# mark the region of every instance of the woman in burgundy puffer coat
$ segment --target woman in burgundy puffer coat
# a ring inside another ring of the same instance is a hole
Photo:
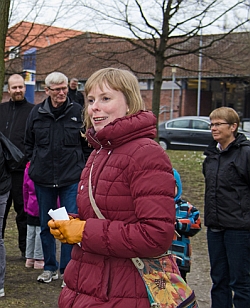
[[[145,286],[143,281],[131,259],[137,257],[156,257],[168,250],[173,238],[175,217],[174,196],[175,183],[171,164],[167,155],[153,139],[156,135],[156,118],[151,112],[143,111],[144,107],[136,77],[128,71],[111,68],[107,68],[98,71],[89,78],[85,86],[87,105],[85,120],[87,130],[86,135],[88,141],[95,149],[92,153],[82,173],[78,189],[77,203],[79,212],[77,217],[62,221],[52,219],[49,223],[52,234],[59,240],[72,244],[81,242],[72,249],[72,259],[65,270],[64,279],[66,285],[60,294],[59,303],[59,308],[85,308],[89,307],[116,308],[145,308],[150,307]],[[91,184],[93,193],[96,203],[105,219],[98,219],[92,207],[89,196],[88,187],[90,172],[92,164]]]

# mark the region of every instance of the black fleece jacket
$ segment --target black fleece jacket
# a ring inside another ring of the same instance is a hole
[[[10,99],[9,101],[0,104],[0,131],[15,145],[25,154],[24,140],[26,121],[30,112],[34,106],[34,105],[30,103],[25,99],[21,101],[17,101],[15,102]],[[26,164],[28,160],[26,158],[17,170],[24,171]]]

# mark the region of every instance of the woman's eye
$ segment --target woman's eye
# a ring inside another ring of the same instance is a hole
[[[89,105],[93,105],[94,104],[94,100],[92,99],[88,99],[88,103]]]
[[[108,97],[104,97],[103,96],[102,101],[106,102],[110,100],[110,98]]]

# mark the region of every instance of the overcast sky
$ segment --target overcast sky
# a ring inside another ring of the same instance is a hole
[[[78,5],[85,0],[12,0],[12,13],[10,19],[10,26],[22,20],[57,26],[66,28],[70,28],[82,31],[89,31],[124,36],[131,36],[131,32],[123,27],[108,23],[104,21],[104,14],[99,16]],[[209,30],[204,30],[204,33],[218,33],[231,27],[237,23],[240,18],[248,18],[248,9],[241,7],[241,9],[235,9],[226,16],[222,17],[217,23],[217,27],[210,27]],[[147,18],[155,25],[160,27],[161,21],[160,22],[161,13],[159,4],[161,0],[140,0],[144,10],[147,14]],[[184,2],[186,4],[178,15],[187,17],[190,12],[194,14],[200,9],[204,8],[213,1],[211,0],[188,0]],[[116,4],[124,0],[102,0],[102,2],[98,0],[89,0],[92,6],[102,10],[102,3],[104,3],[103,9],[116,16],[119,15],[114,12]],[[214,8],[207,18],[203,19],[203,24],[208,23],[212,15],[217,16],[227,7],[243,1],[235,0],[219,0],[215,3],[221,4]],[[129,14],[133,22],[140,22],[139,13],[132,6]],[[198,21],[192,20],[188,26],[193,27],[197,26]],[[127,0],[128,4],[133,4],[134,0]],[[123,8],[121,4],[119,8]],[[179,18],[176,22],[180,22]],[[240,29],[245,31],[245,28]],[[250,0],[244,2],[250,2]]]

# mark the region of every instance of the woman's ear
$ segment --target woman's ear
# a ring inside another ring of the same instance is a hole
[[[233,123],[232,125],[231,123],[231,131],[234,132],[236,131],[237,127],[237,123]]]

